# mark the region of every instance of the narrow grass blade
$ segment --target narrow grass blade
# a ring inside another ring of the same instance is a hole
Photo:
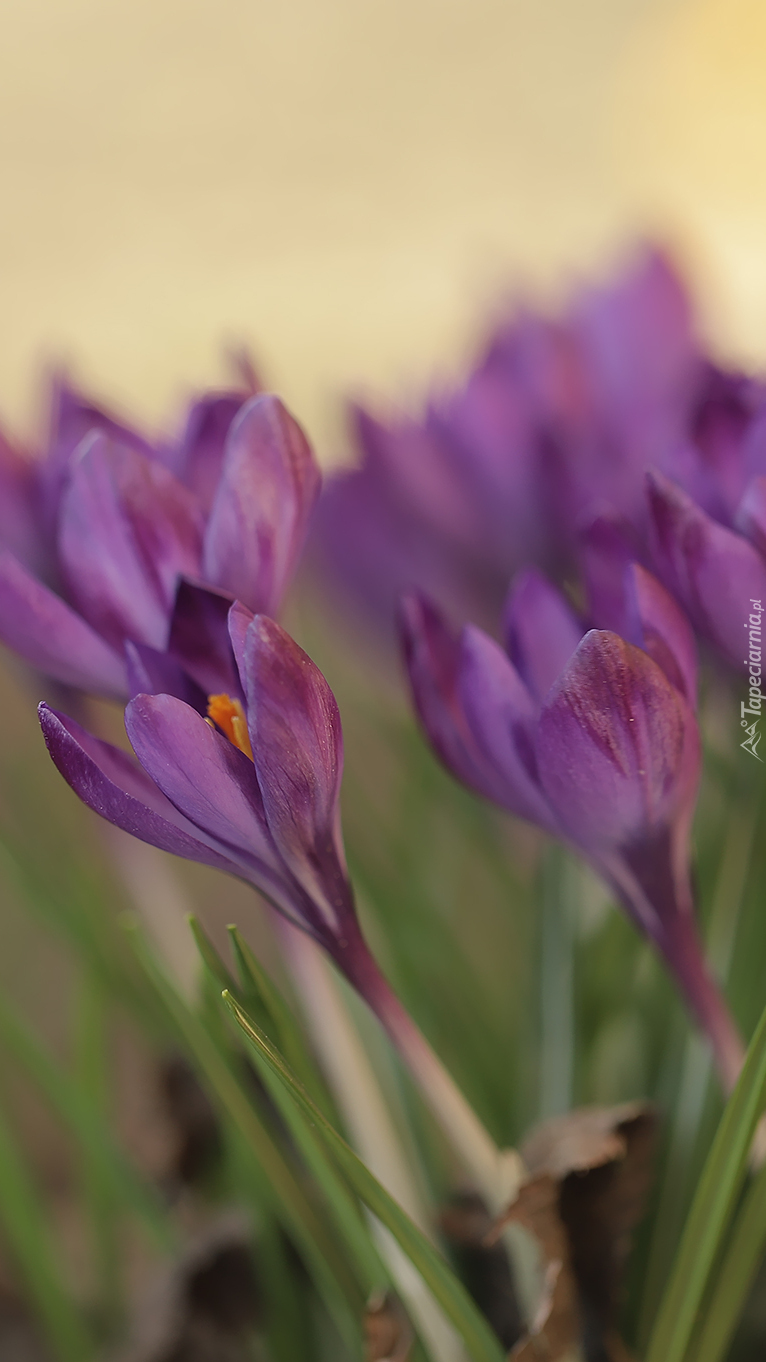
[[[133,1169],[114,1141],[103,1119],[77,1085],[50,1054],[28,1024],[22,1020],[0,995],[0,1035],[8,1051],[39,1090],[59,1119],[69,1128],[85,1155],[109,1182],[114,1196],[124,1208],[141,1219],[159,1248],[172,1250],[177,1240],[157,1194]]]
[[[33,1179],[10,1128],[0,1112],[0,1218],[5,1238],[16,1261],[29,1299],[47,1332],[54,1354],[62,1362],[86,1362],[94,1356],[94,1341],[86,1327],[60,1276],[47,1232],[44,1213]]]
[[[188,1007],[161,970],[133,925],[127,934],[144,974],[174,1021],[177,1031],[211,1090],[248,1146],[259,1173],[258,1184],[268,1191],[272,1208],[299,1249],[316,1284],[340,1330],[353,1346],[358,1347],[358,1326],[364,1303],[364,1294],[358,1278],[332,1238],[326,1231],[290,1166],[261,1119],[230,1065],[198,1018]]]
[[[766,1015],[764,1011],[749,1048],[740,1078],[725,1110],[703,1172],[687,1221],[668,1287],[665,1292],[646,1355],[646,1362],[684,1362],[715,1258],[719,1251],[738,1195],[745,1177],[749,1150],[766,1098]]]
[[[761,1169],[746,1194],[714,1282],[712,1293],[699,1332],[699,1342],[693,1353],[693,1362],[720,1362],[725,1357],[744,1305],[766,1248],[766,1167]]]
[[[292,1074],[268,1039],[230,994],[225,992],[224,998],[241,1027],[306,1117],[321,1133],[333,1155],[359,1197],[390,1231],[425,1282],[464,1341],[473,1362],[504,1362],[505,1354],[497,1338],[444,1260],[337,1133]]]

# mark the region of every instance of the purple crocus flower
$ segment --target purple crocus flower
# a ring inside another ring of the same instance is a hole
[[[620,630],[584,629],[562,596],[533,568],[515,583],[505,612],[505,648],[471,624],[455,636],[433,604],[414,594],[403,601],[402,622],[409,677],[420,720],[435,750],[452,773],[477,793],[575,847],[605,879],[634,921],[663,955],[711,1042],[725,1087],[731,1089],[743,1060],[742,1042],[705,964],[695,929],[689,871],[689,836],[700,770],[700,744],[695,714],[696,664],[693,636],[688,622],[663,587],[638,564],[627,566],[620,604]]]
[[[682,605],[699,632],[739,671],[747,671],[757,693],[761,688],[762,666],[761,618],[766,597],[766,476],[756,476],[749,482],[733,516],[734,527],[713,518],[677,485],[656,472],[649,477],[649,500],[652,518],[652,556],[657,572]],[[758,713],[761,707],[760,697],[756,696]]]
[[[190,634],[190,619],[205,611],[222,616],[235,596],[253,610],[276,612],[295,566],[319,484],[319,472],[304,434],[276,397],[240,391],[209,393],[191,406],[181,437],[168,445],[155,445],[60,384],[48,456],[37,461],[23,458],[6,442],[0,442],[0,544],[0,639],[43,673],[86,692],[126,698],[132,692],[136,669],[164,667],[167,682],[173,666],[158,657]]]
[[[338,474],[327,484],[316,523],[317,546],[340,591],[362,606],[364,617],[393,620],[401,591],[415,587],[433,597],[457,619],[472,619],[493,630],[510,577],[527,562],[560,579],[579,570],[579,533],[596,516],[610,512],[628,523],[644,553],[650,528],[643,482],[647,468],[656,467],[679,482],[713,515],[731,515],[745,488],[741,484],[748,434],[765,399],[762,387],[739,374],[723,372],[707,359],[694,331],[690,302],[676,273],[661,253],[647,250],[635,266],[607,287],[582,291],[562,319],[553,320],[525,311],[497,330],[462,389],[430,401],[423,417],[376,416],[364,407],[352,411],[352,433],[362,461],[358,470]]]
[[[375,1011],[455,1142],[481,1189],[495,1205],[504,1185],[503,1158],[388,985],[362,937],[344,856],[338,806],[343,762],[341,723],[335,698],[318,668],[278,624],[236,602],[228,611],[228,645],[231,691],[208,696],[206,717],[174,693],[138,693],[126,707],[125,721],[134,756],[91,735],[74,720],[42,703],[39,713],[47,747],[62,776],[84,803],[103,818],[157,848],[227,871],[252,884],[277,910],[321,945]],[[208,670],[217,680],[228,667],[218,634]]]

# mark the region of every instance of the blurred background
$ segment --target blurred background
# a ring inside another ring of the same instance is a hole
[[[81,378],[157,422],[186,387],[217,376],[222,339],[251,341],[269,381],[287,397],[329,458],[338,455],[338,393],[351,387],[405,387],[463,360],[487,306],[497,306],[498,290],[558,291],[577,276],[602,272],[639,233],[656,234],[679,253],[694,284],[708,331],[728,354],[753,363],[764,357],[766,182],[766,13],[756,0],[391,0],[285,0],[279,6],[241,0],[72,0],[4,5],[0,51],[0,150],[4,205],[0,221],[0,410],[22,430],[34,425],[40,360],[68,358]]]

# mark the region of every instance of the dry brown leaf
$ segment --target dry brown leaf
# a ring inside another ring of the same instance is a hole
[[[534,1129],[520,1150],[530,1174],[515,1201],[498,1223],[491,1237],[496,1239],[505,1224],[521,1223],[540,1244],[544,1265],[544,1283],[536,1318],[529,1335],[518,1343],[510,1357],[530,1362],[532,1358],[555,1362],[580,1355],[603,1362],[630,1362],[630,1355],[615,1331],[623,1273],[633,1230],[641,1217],[651,1181],[656,1125],[656,1113],[645,1103],[631,1103],[611,1108],[584,1108],[548,1121]]]

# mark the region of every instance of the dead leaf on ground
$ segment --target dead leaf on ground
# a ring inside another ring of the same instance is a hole
[[[544,1268],[539,1308],[529,1335],[518,1343],[510,1357],[528,1362],[545,1357],[546,1362],[560,1362],[583,1355],[589,1362],[631,1362],[629,1353],[615,1332],[623,1275],[633,1231],[642,1216],[651,1181],[657,1117],[651,1106],[637,1102],[610,1108],[584,1108],[546,1122],[535,1128],[520,1149],[529,1173],[518,1197],[493,1229],[491,1238],[496,1240],[505,1225],[519,1222],[540,1244]]]

